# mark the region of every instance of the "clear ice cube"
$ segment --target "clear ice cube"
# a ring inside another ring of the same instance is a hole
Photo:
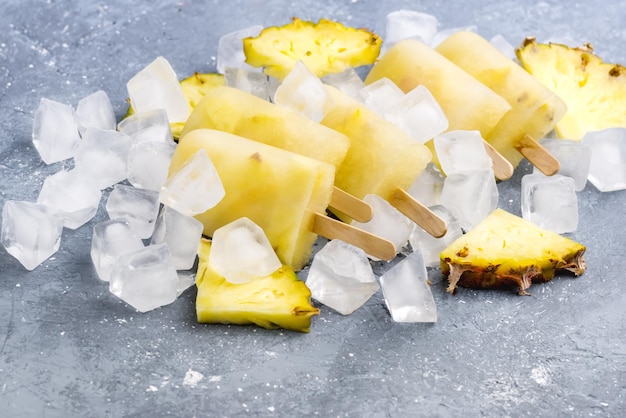
[[[606,192],[626,189],[626,128],[611,128],[603,130],[588,133],[583,137],[582,142],[590,147],[592,152],[588,179],[596,188],[602,192]]]
[[[247,37],[256,37],[264,27],[260,25],[256,25],[229,33],[221,37],[218,42],[217,63],[217,71],[222,74],[224,74],[227,67],[242,68],[252,71],[261,71],[245,63],[245,55],[243,49],[243,39]]]
[[[175,266],[177,270],[186,270],[192,268],[195,261],[203,230],[203,224],[191,216],[184,215],[171,208],[164,206],[161,211],[157,219],[154,232],[151,238],[151,244],[163,243],[167,243]]]
[[[196,279],[196,273],[192,271],[177,271],[178,278],[177,293],[177,297],[181,295],[189,288],[195,285]]]
[[[456,130],[437,135],[434,139],[434,147],[443,172],[447,175],[460,172],[478,170],[487,170],[492,168],[492,161],[488,155],[485,148],[485,143],[479,131],[471,130]]]
[[[100,189],[104,189],[126,179],[128,175],[128,171],[127,160],[130,143],[130,139],[127,135],[114,131],[107,131],[94,128],[86,128],[84,136],[74,158],[76,167],[80,169],[82,173],[92,178],[98,185]]]
[[[85,128],[90,127],[105,130],[115,130],[116,126],[116,120],[113,108],[109,98],[106,92],[102,90],[99,90],[85,97],[79,101],[76,110],[79,131],[83,136]]]
[[[2,224],[0,232],[0,241],[9,254],[15,258],[28,270],[32,270],[59,250],[63,226],[63,219],[57,211],[44,205],[31,202],[8,200],[4,204],[2,212]]]
[[[268,276],[277,270],[282,265],[263,230],[248,218],[241,218],[215,230],[213,235],[209,261],[215,271],[231,283],[241,284],[246,283],[256,278]]]
[[[109,282],[114,264],[119,256],[140,249],[144,247],[142,240],[136,235],[127,219],[119,218],[98,223],[93,227],[91,248],[90,255],[95,269],[100,279]]]
[[[564,139],[546,138],[541,141],[541,145],[554,156],[558,160],[560,165],[559,174],[573,178],[575,182],[575,191],[581,191],[586,186],[591,159],[591,149],[588,144],[583,143],[580,141],[576,141]],[[536,167],[533,167],[533,173],[541,173]]]
[[[167,113],[163,108],[154,110],[136,113],[122,120],[118,125],[118,131],[129,136],[133,144],[145,142],[162,142],[171,143],[173,139],[170,125]]]
[[[559,175],[548,176],[538,173],[523,176],[521,184],[521,208],[523,218],[535,224],[541,228],[558,233],[566,233],[576,231],[578,224],[578,206],[574,180],[570,177]]]
[[[224,74],[226,85],[243,91],[265,100],[269,100],[269,91],[268,93],[269,83],[268,76],[258,71],[251,71],[241,68],[227,67]]]
[[[332,240],[316,253],[311,264],[306,281],[306,285],[310,290],[314,299],[344,315],[350,314],[360,307],[376,293],[380,288],[366,254],[361,249],[339,240]]]
[[[157,57],[156,59],[140,71],[127,82],[127,90],[132,107],[136,113],[159,109],[165,109],[170,123],[181,122],[185,123],[190,113],[190,107],[184,95],[177,76],[170,64],[164,57]]]
[[[399,322],[437,322],[437,310],[430,286],[427,282],[428,278],[427,271],[420,251],[415,251],[398,263],[379,278],[386,305],[394,321]]]
[[[440,200],[441,204],[447,208],[453,216],[457,219],[464,230],[468,231],[479,223],[497,207],[499,195],[494,175],[493,170],[482,170],[452,173],[445,178]]]
[[[149,246],[118,256],[111,273],[109,289],[113,294],[140,312],[146,312],[174,302],[177,296],[177,290],[179,279],[170,255],[167,244],[163,243]]]
[[[127,161],[128,169],[128,180],[133,186],[156,191],[160,191],[161,187],[166,183],[171,159],[176,148],[176,144],[172,141],[167,142],[146,142],[134,143],[130,148]]]
[[[136,235],[140,238],[145,239],[150,238],[154,230],[156,220],[159,210],[159,193],[155,191],[151,190],[137,188],[117,183],[109,195],[106,204],[106,210],[110,219],[123,218],[127,219]]]
[[[428,44],[437,32],[439,23],[436,17],[432,15],[411,10],[400,9],[389,13],[386,17],[386,22],[385,31],[386,35],[384,44],[387,49],[400,40],[409,38],[418,39]]]
[[[64,226],[71,229],[75,229],[81,226],[94,217],[97,211],[101,199],[102,193],[97,183],[79,169],[75,169],[68,171],[62,170],[46,178],[38,196],[37,202],[57,210],[64,220]]]
[[[400,103],[405,95],[403,91],[394,83],[389,79],[384,77],[364,87],[360,92],[363,103],[370,109],[379,115],[386,118],[389,111]]]
[[[398,252],[407,244],[409,236],[413,228],[413,223],[384,199],[374,194],[369,194],[362,199],[372,206],[373,212],[373,217],[369,222],[362,223],[352,219],[351,225],[388,240],[392,242]],[[374,257],[370,256],[370,258],[375,259]]]
[[[226,194],[216,169],[206,151],[202,149],[198,151],[189,158],[179,170],[169,177],[160,192],[160,200],[164,205],[169,206],[186,215],[193,216],[202,213],[216,205]]]
[[[297,61],[293,68],[285,78],[277,89],[274,95],[274,102],[279,105],[297,112],[316,122],[321,121],[325,113],[324,109],[329,97],[328,93],[321,80],[308,69],[304,63]]]
[[[439,205],[441,192],[443,187],[444,177],[433,163],[429,163],[424,170],[415,180],[409,188],[407,192],[418,201],[427,207],[432,206]]]
[[[321,79],[323,83],[333,86],[351,97],[360,101],[361,99],[361,91],[365,86],[363,81],[354,68],[351,67],[340,73],[328,74]]]
[[[68,105],[44,98],[42,98],[35,112],[34,117],[32,133],[32,141],[41,158],[47,165],[73,157],[80,143],[80,137],[74,109]]]
[[[426,267],[439,267],[440,263],[440,253],[446,248],[455,240],[463,234],[462,228],[458,222],[446,208],[440,205],[430,206],[430,210],[446,221],[448,226],[446,234],[443,237],[435,238],[416,224],[409,238],[409,241],[413,249],[419,249],[422,253]]]
[[[407,133],[418,142],[424,143],[447,130],[448,128],[448,120],[439,104],[434,97],[426,87],[422,85],[418,86],[401,97],[400,100],[387,110],[385,117]]]

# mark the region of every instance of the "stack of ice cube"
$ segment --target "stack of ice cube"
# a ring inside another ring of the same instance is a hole
[[[361,249],[339,240],[332,240],[316,253],[311,264],[306,281],[307,287],[311,290],[312,298],[344,315],[351,314],[371,298],[380,288],[366,254]]]
[[[446,175],[440,197],[441,205],[446,207],[464,230],[469,230],[479,223],[497,207],[499,195],[492,166],[492,162],[486,151],[483,139],[478,131],[472,131],[456,130],[434,137],[434,146],[442,169]]]

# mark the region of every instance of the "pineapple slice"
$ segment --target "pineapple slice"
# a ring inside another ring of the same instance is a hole
[[[519,294],[526,294],[532,282],[544,282],[552,279],[556,270],[569,270],[578,276],[585,271],[584,253],[586,248],[581,244],[552,232],[546,231],[523,219],[497,208],[482,222],[466,234],[458,238],[440,254],[440,258],[442,273],[448,277],[449,286],[446,291],[453,293],[458,285],[471,288],[494,288],[519,287]]]
[[[302,61],[313,73],[320,77],[333,73],[339,73],[351,67],[372,64],[379,55],[382,42],[381,38],[370,30],[346,27],[340,23],[325,19],[321,19],[318,23],[293,18],[291,23],[278,27],[269,27],[265,29],[256,37],[250,37],[243,40],[246,62],[253,67],[264,67],[265,73],[281,80],[289,73],[298,60]]]
[[[300,281],[294,271],[288,266],[284,265],[271,275],[253,280],[244,284],[232,284],[215,272],[208,263],[211,242],[203,238],[198,252],[199,262],[196,283],[198,289],[196,303],[196,311],[198,323],[247,324],[255,324],[263,328],[272,329],[280,328],[302,332],[309,332],[312,317],[319,314],[319,310],[311,305],[311,292],[302,280]]]
[[[559,137],[568,139],[579,140],[588,132],[614,127],[626,127],[626,69],[623,65],[605,63],[594,53],[590,45],[574,48],[559,44],[545,44],[537,43],[534,38],[527,38],[515,52],[522,66],[543,84],[563,99],[568,109],[565,115],[556,125],[555,130]]]

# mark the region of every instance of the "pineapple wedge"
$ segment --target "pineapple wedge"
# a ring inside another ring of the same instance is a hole
[[[263,328],[272,329],[280,328],[302,332],[309,332],[312,317],[319,314],[319,310],[311,305],[311,292],[302,280],[300,281],[294,271],[288,266],[284,265],[271,275],[253,280],[244,284],[232,284],[215,272],[211,267],[208,261],[211,244],[208,240],[202,239],[198,253],[199,260],[196,283],[198,289],[196,301],[196,311],[198,323],[247,324],[255,324]]]
[[[250,37],[243,40],[246,62],[253,67],[264,67],[265,73],[281,80],[289,73],[298,60],[302,61],[309,69],[320,78],[331,73],[339,73],[351,67],[372,64],[379,55],[382,42],[381,38],[374,33],[365,29],[357,29],[344,26],[340,23],[325,19],[321,19],[318,23],[293,18],[291,23],[278,27],[267,27],[256,37]]]
[[[526,294],[532,282],[544,282],[552,279],[556,270],[569,270],[578,276],[585,271],[584,253],[586,248],[581,244],[552,232],[546,231],[523,219],[498,208],[482,222],[466,234],[458,238],[439,255],[443,275],[448,277],[449,286],[446,291],[453,293],[458,285],[471,288],[496,288],[519,287],[519,294]]]
[[[579,140],[588,132],[614,127],[626,127],[626,69],[623,65],[605,63],[594,53],[590,45],[574,48],[559,44],[545,44],[537,43],[534,38],[527,38],[515,52],[522,66],[538,80],[564,100],[568,109],[564,117],[556,124],[555,131],[560,138]]]

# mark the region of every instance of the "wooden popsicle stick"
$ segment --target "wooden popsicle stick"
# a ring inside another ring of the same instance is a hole
[[[313,218],[312,232],[329,239],[339,239],[345,242],[360,248],[366,253],[371,256],[383,260],[391,260],[396,256],[397,251],[393,243],[385,239],[322,214],[315,212]]]
[[[499,180],[507,180],[511,178],[513,174],[514,169],[511,163],[490,144],[488,142],[484,141],[485,148],[489,157],[491,158],[493,165],[492,165],[495,176]]]
[[[405,191],[399,188],[393,193],[389,203],[406,216],[431,235],[437,238],[442,237],[447,231],[447,223],[427,207],[422,204]]]
[[[363,223],[370,221],[373,215],[373,209],[368,203],[342,190],[335,186],[332,193],[329,207],[337,210],[345,214],[356,221]]]
[[[560,162],[532,137],[526,134],[518,143],[515,148],[532,164],[544,174],[548,176],[556,174],[560,168]]]

